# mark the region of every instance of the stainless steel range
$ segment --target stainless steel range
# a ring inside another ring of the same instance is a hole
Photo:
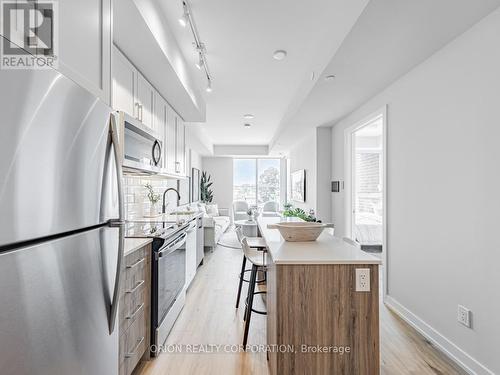
[[[152,251],[151,314],[151,355],[156,357],[159,353],[159,346],[163,344],[184,305],[185,300],[186,266],[186,254],[185,247],[186,239],[194,221],[181,224],[171,223],[129,223],[127,229],[127,237],[148,237],[153,238]]]

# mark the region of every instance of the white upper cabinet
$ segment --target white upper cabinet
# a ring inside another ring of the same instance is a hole
[[[136,92],[137,78],[137,70],[115,46],[113,49],[113,80],[112,92],[113,90],[112,106],[115,110],[124,112],[134,117],[138,117],[136,101],[133,94]]]
[[[154,104],[155,90],[151,84],[142,76],[139,72],[137,75],[137,99],[139,119],[143,124],[153,129]]]
[[[166,161],[167,157],[166,136],[167,111],[168,105],[161,95],[155,92],[154,101],[154,105],[153,128],[157,132],[159,137],[162,141],[162,164],[163,168],[167,168]]]
[[[185,156],[185,126],[184,122],[180,117],[176,115],[176,173],[182,175],[186,175]]]
[[[172,108],[168,106],[167,116],[166,137],[166,142],[165,140],[166,148],[166,164],[167,172],[174,174],[176,169],[176,115]]]
[[[119,51],[117,47],[113,45],[113,86],[112,105],[113,109],[124,112],[137,119],[150,128],[154,128],[155,124],[155,120],[154,103],[157,92],[153,87],[146,79],[123,54]]]
[[[186,159],[186,134],[184,122],[159,93],[145,78],[116,46],[113,46],[112,87],[112,106],[114,110],[122,111],[139,120],[146,126],[152,128],[163,142],[162,165],[166,173],[172,175],[187,176]]]
[[[64,74],[82,86],[107,103],[111,105],[111,75],[111,50],[112,46],[111,29],[111,20],[112,16],[111,0],[66,0],[58,2],[59,8],[59,70]]]

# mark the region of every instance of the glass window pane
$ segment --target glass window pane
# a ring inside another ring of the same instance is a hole
[[[280,200],[280,159],[258,159],[258,204],[261,205],[266,202],[270,201],[279,202]]]
[[[256,159],[234,159],[233,164],[233,200],[237,201],[239,200],[246,201],[250,205],[256,205]]]

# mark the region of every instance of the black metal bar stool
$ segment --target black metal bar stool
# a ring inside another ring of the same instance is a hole
[[[236,308],[240,307],[239,306],[239,302],[241,297],[241,293],[243,282],[250,282],[250,279],[245,279],[245,274],[252,271],[250,269],[246,269],[246,263],[247,259],[244,252],[243,254],[243,258],[242,262],[241,271],[239,275],[239,283],[236,302]],[[252,251],[265,251],[266,247],[266,244],[263,238],[259,237],[246,237],[248,245],[252,249],[256,249]],[[242,240],[244,237],[240,227],[236,228],[236,232],[238,240],[241,244]],[[265,275],[264,278],[256,281],[257,283],[261,283],[265,281]]]
[[[255,313],[263,315],[267,315],[267,312],[254,309],[253,306],[254,296],[257,294],[266,294],[266,291],[255,291],[255,287],[257,283],[257,272],[262,271],[265,273],[267,265],[267,252],[256,252],[250,248],[247,239],[243,237],[242,242],[242,248],[247,260],[252,264],[251,274],[248,289],[248,293],[246,301],[245,318],[245,327],[243,341],[243,345],[246,346],[247,342],[250,323],[252,313]]]

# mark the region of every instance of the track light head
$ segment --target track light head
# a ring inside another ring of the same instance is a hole
[[[183,14],[182,15],[179,19],[179,22],[182,27],[186,27],[189,22],[189,20],[188,13],[184,10]]]
[[[199,53],[199,59],[197,63],[194,65],[200,70],[202,69],[204,64],[203,57],[201,53]]]
[[[212,92],[212,88],[211,81],[209,78],[206,89],[207,92]]]

